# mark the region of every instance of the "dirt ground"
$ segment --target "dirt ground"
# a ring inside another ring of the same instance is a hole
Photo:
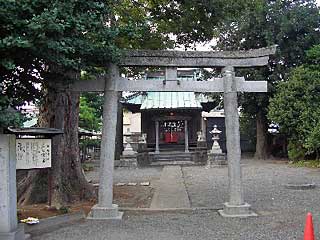
[[[119,207],[132,208],[146,208],[150,207],[151,202],[154,191],[153,187],[147,186],[140,186],[114,186],[114,203],[118,204]],[[18,216],[19,220],[24,219],[28,217],[35,217],[41,219],[69,213],[78,212],[76,211],[84,210],[87,215],[92,207],[92,206],[96,204],[96,199],[91,201],[83,202],[76,202],[69,205],[59,210],[52,207],[50,207],[46,204],[37,204],[25,206],[18,206]]]

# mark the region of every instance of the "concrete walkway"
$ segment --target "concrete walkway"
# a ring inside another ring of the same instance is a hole
[[[153,197],[150,208],[153,209],[158,209],[179,208],[190,208],[190,203],[189,199],[184,182],[181,166],[165,166],[162,171],[160,179],[156,185],[156,190]]]

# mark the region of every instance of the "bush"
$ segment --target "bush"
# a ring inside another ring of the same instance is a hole
[[[281,133],[285,134],[291,143],[288,147],[288,154],[290,159],[302,159],[308,156],[315,156],[315,158],[319,160],[320,140],[320,70],[318,62],[320,58],[320,44],[307,52],[308,59],[307,63],[293,70],[288,80],[280,83],[277,88],[277,92],[270,102],[268,116],[270,120],[279,124]]]
[[[289,159],[295,161],[304,159],[305,156],[307,151],[301,145],[294,143],[290,142],[288,145],[288,155]]]

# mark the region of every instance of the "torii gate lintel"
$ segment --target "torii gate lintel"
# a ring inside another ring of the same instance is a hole
[[[165,80],[177,80],[177,67],[224,67],[228,66],[233,67],[252,67],[268,65],[269,55],[275,54],[276,46],[246,51],[215,51],[204,52],[190,51],[132,50],[125,51],[123,57],[118,65],[119,67],[132,66],[159,66],[166,67],[166,73]],[[195,84],[189,84],[182,81],[177,81],[165,82],[166,84],[156,81],[151,82],[143,79],[133,81],[119,76],[112,78],[113,83],[107,90],[120,91],[167,91],[190,92],[224,92],[222,78],[213,78],[208,81],[200,81]],[[102,92],[106,90],[105,85],[111,81],[109,76],[99,75],[95,80],[81,81],[76,82],[71,88],[74,91],[81,91]],[[242,92],[267,92],[267,83],[264,81],[246,81],[242,78],[236,77],[237,91]]]

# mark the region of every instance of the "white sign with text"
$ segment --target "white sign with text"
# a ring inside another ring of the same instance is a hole
[[[43,168],[47,168],[51,167],[51,139],[38,139],[34,138],[36,139],[16,139],[16,157],[17,169],[26,169]]]

